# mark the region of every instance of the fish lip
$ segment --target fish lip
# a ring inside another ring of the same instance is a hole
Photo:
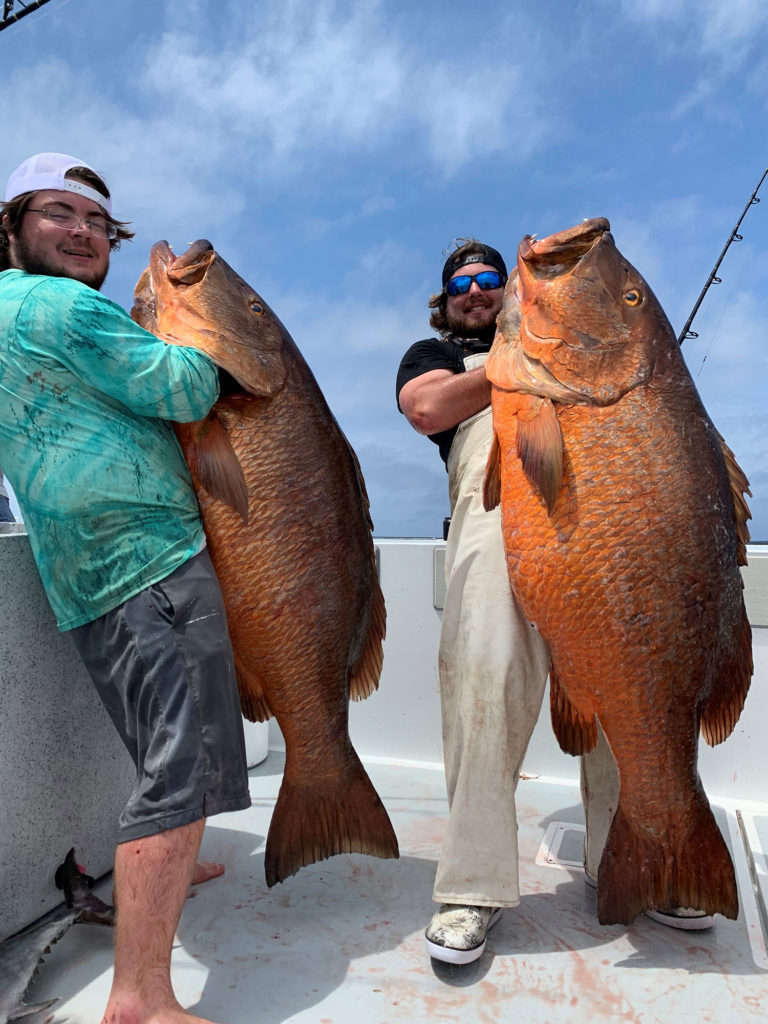
[[[149,265],[153,292],[156,292],[155,284],[162,276],[173,286],[187,285],[203,278],[215,257],[215,251],[211,242],[206,239],[199,239],[189,245],[188,250],[176,256],[167,240],[160,240],[151,247]]]
[[[518,266],[522,275],[523,267],[531,278],[537,279],[554,277],[570,271],[610,233],[610,222],[605,218],[591,218],[573,227],[541,239],[528,235],[524,236],[518,248]]]

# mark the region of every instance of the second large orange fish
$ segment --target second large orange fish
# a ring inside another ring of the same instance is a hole
[[[177,258],[165,241],[153,245],[149,267],[136,286],[133,318],[168,341],[203,349],[224,371],[220,398],[202,423],[174,425],[198,493],[210,552],[224,594],[244,715],[254,721],[276,716],[286,742],[286,765],[267,840],[264,870],[270,886],[310,863],[341,852],[360,852],[385,857],[397,856],[397,843],[389,818],[352,745],[348,731],[348,699],[367,696],[379,683],[386,610],[376,571],[367,496],[359,464],[294,341],[263,299],[216,253],[210,243],[202,239]]]
[[[672,328],[647,283],[616,249],[606,219],[595,219],[539,241],[525,237],[518,252],[519,288],[511,278],[486,372],[493,385],[494,444],[486,481],[486,505],[500,501],[510,580],[522,608],[551,646],[551,718],[562,749],[577,755],[594,747],[598,721],[611,747],[620,775],[620,797],[598,871],[598,916],[602,923],[628,923],[643,910],[687,906],[736,918],[739,902],[732,863],[696,770],[698,733],[714,744],[728,737],[742,709],[752,673],[751,635],[743,600],[739,565],[745,563],[747,481],[709,419],[684,362]]]

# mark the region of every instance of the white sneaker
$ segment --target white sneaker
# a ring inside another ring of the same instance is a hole
[[[425,944],[431,957],[444,962],[456,964],[467,964],[479,959],[485,949],[487,932],[501,917],[501,908],[467,905],[443,904],[432,918],[425,932]]]
[[[704,911],[691,908],[673,908],[662,911],[656,910],[649,910],[645,911],[646,916],[657,922],[679,930],[705,930],[713,927],[713,918]],[[584,870],[585,881],[591,888],[596,888],[597,883],[595,879]]]

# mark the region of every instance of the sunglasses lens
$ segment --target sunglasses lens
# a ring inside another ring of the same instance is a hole
[[[448,295],[454,296],[468,292],[471,286],[472,277],[468,275],[465,275],[453,278],[448,282],[446,290]]]
[[[500,273],[493,271],[478,273],[474,279],[481,290],[492,290],[500,287],[502,282]]]
[[[501,275],[495,271],[485,271],[473,276],[469,275],[464,275],[453,278],[448,282],[446,289],[448,296],[454,296],[467,293],[471,287],[473,281],[477,283],[478,287],[482,290],[492,290],[501,287],[503,283]]]

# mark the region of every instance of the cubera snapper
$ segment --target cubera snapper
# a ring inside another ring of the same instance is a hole
[[[244,716],[256,722],[276,716],[286,743],[285,771],[266,843],[265,870],[268,885],[283,880],[304,865],[347,851],[396,858],[399,849],[389,818],[352,745],[348,731],[348,700],[366,697],[379,685],[386,610],[377,575],[367,494],[357,458],[330,411],[311,372],[293,340],[263,299],[217,254],[207,240],[199,240],[177,258],[165,241],[152,246],[149,267],[137,283],[132,318],[168,342],[201,349],[223,370],[221,395],[205,421],[174,425],[199,498],[209,549],[224,595]]]
[[[698,733],[713,745],[729,736],[742,710],[752,674],[751,634],[744,603],[740,565],[746,564],[748,482],[705,411],[667,317],[646,282],[616,249],[607,219],[597,218],[538,241],[527,235],[521,243],[485,371],[492,384],[494,438],[485,483],[486,507],[501,503],[504,540],[511,585],[524,612],[550,644],[551,719],[561,747],[576,755],[594,748],[598,721],[611,747],[620,775],[620,796],[599,867],[597,883],[598,916],[601,923],[629,923],[643,910],[685,906],[736,918],[738,897],[732,861],[705,795],[697,769]]]

